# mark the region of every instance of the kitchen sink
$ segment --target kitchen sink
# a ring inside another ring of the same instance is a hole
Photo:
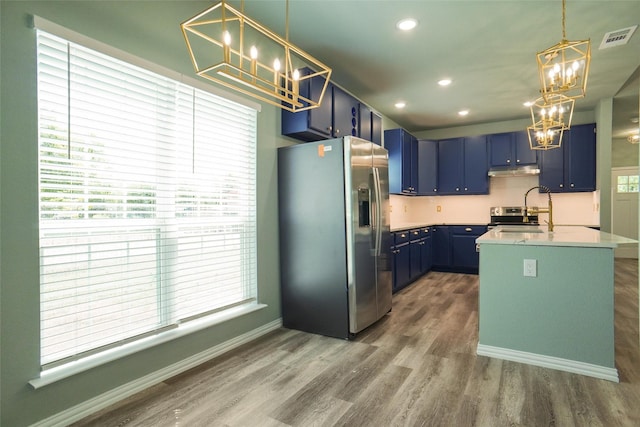
[[[504,225],[499,227],[498,231],[501,232],[524,233],[543,233],[544,231],[542,228],[536,225],[522,225],[504,226]]]

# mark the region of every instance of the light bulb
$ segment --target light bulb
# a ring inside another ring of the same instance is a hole
[[[229,46],[231,43],[231,37],[229,32],[228,31],[224,31],[223,36],[223,40],[225,44],[225,45]]]
[[[572,66],[573,70],[578,70],[580,66],[579,62],[577,60],[573,62]]]
[[[540,112],[541,115],[544,119],[546,112],[546,111],[543,107]]]
[[[258,56],[258,51],[256,47],[255,46],[251,46],[250,51],[250,55],[251,59],[256,60]]]
[[[553,68],[553,69],[555,73],[559,73],[560,71],[560,65],[557,63],[556,62]]]
[[[293,71],[293,79],[294,81],[298,81],[300,78],[300,73],[298,69],[297,69]]]
[[[276,58],[273,63],[273,65],[274,71],[278,72],[280,70],[281,64],[278,58]]]

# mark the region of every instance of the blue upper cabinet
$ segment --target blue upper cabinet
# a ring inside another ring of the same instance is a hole
[[[464,138],[452,138],[438,141],[438,188],[440,194],[462,194],[461,191],[463,183],[463,148]]]
[[[516,164],[523,165],[535,165],[538,163],[537,150],[532,150],[529,142],[528,133],[525,129],[521,131],[515,132],[515,152]]]
[[[332,138],[333,90],[333,85],[329,83],[320,106],[316,108],[304,111],[293,113],[283,109],[281,115],[281,130],[282,134],[304,141],[314,141]],[[319,76],[315,78],[301,81],[299,88],[300,95],[306,97],[317,98],[323,89],[325,81],[324,77]],[[302,69],[302,74],[307,75],[312,71],[308,69]]]
[[[358,136],[381,145],[382,141],[382,120],[380,116],[372,112],[370,108],[362,104],[355,98],[343,90],[329,82],[320,107],[294,113],[282,109],[281,117],[281,134],[307,142],[347,136]],[[314,78],[301,81],[299,87],[300,95],[314,99],[318,99],[326,80],[321,75]],[[305,68],[300,71],[304,75],[311,73],[311,69]]]
[[[438,195],[438,142],[429,140],[418,140],[418,195]]]
[[[371,112],[371,122],[372,130],[371,141],[379,145],[382,145],[382,117],[374,112]]]
[[[596,185],[596,141],[595,124],[573,125],[570,130],[564,133],[562,145],[559,149],[541,151],[540,162],[540,184],[546,186],[553,192],[582,192],[595,191]]]
[[[488,183],[488,157],[486,136],[475,136],[477,137],[455,138],[438,141],[438,194],[442,195],[481,194],[488,194],[489,190]]]
[[[338,87],[334,86],[333,89],[333,119],[332,136],[335,138],[346,136],[358,136],[359,101]]]
[[[478,136],[472,137],[464,138],[464,171],[463,194],[489,194],[488,164],[488,158],[487,141],[486,136]]]
[[[385,148],[389,151],[389,190],[391,194],[412,195],[417,195],[418,179],[418,140],[404,129],[393,129],[384,131]]]
[[[491,167],[510,167],[522,165],[535,165],[537,162],[537,156],[535,151],[530,149],[527,132],[525,131],[513,132],[488,135],[489,151],[489,161]]]
[[[371,141],[372,139],[372,112],[370,108],[364,104],[359,103],[358,112],[358,137]]]

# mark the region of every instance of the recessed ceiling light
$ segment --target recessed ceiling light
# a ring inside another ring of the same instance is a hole
[[[522,104],[526,107],[531,107],[533,104],[533,102],[531,101],[527,101]]]
[[[401,109],[405,107],[406,105],[406,103],[402,101],[398,101],[400,102],[396,102],[395,105],[396,108]]]
[[[639,117],[633,117],[629,120],[633,123],[639,123]]]
[[[441,86],[447,86],[451,84],[453,80],[446,78],[438,81],[438,84]]]
[[[461,116],[465,116],[469,114],[469,110],[462,110],[457,113]]]
[[[418,21],[412,18],[407,18],[401,20],[397,22],[396,27],[401,30],[404,31],[408,31],[414,29],[417,25]]]

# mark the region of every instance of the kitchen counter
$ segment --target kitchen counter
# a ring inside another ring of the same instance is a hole
[[[635,240],[615,235],[590,228],[581,226],[555,226],[553,232],[548,232],[546,226],[542,226],[536,227],[536,232],[520,232],[517,226],[506,227],[500,226],[489,231],[475,241],[479,244],[487,243],[509,245],[552,246],[585,247],[599,247],[614,248],[623,244],[633,244],[638,242]]]
[[[618,374],[615,364],[614,325],[614,248],[621,244],[636,243],[632,240],[585,227],[559,226],[550,234],[544,225],[534,232],[501,231],[500,227],[493,229],[476,239],[480,251],[479,330],[478,355],[491,357],[576,373],[617,382]]]
[[[436,226],[454,226],[458,225],[469,226],[486,226],[488,223],[403,223],[401,224],[394,224],[390,229],[391,232],[402,231],[421,228],[425,227]]]

